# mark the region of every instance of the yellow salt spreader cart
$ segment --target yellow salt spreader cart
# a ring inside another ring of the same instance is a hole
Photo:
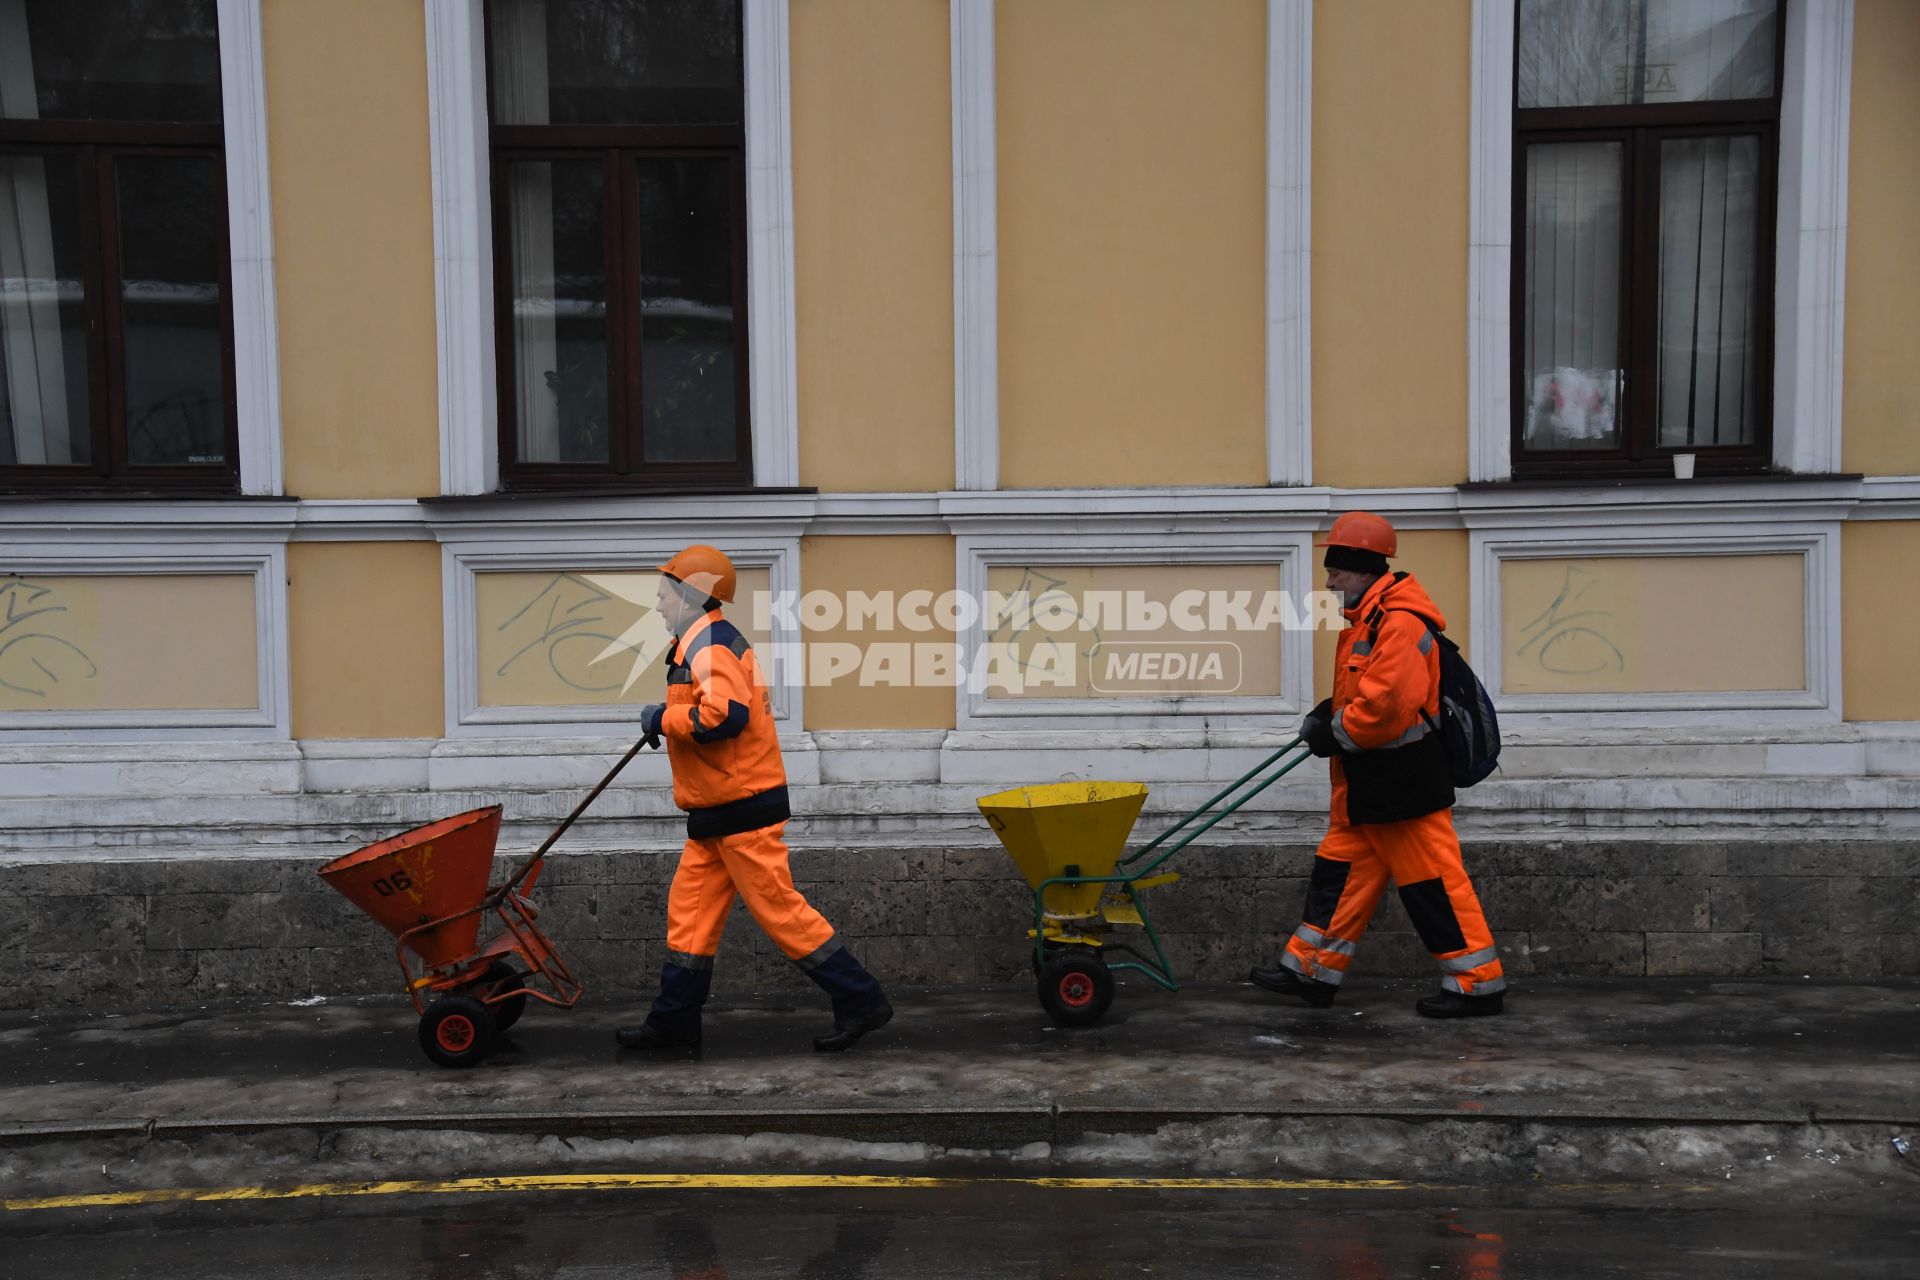
[[[978,799],[977,804],[1033,891],[1032,962],[1041,1003],[1057,1026],[1088,1026],[1098,1021],[1112,1004],[1115,970],[1135,970],[1170,992],[1180,988],[1139,893],[1180,879],[1179,873],[1160,869],[1190,844],[1311,756],[1297,738],[1141,847],[1127,854],[1126,843],[1149,791],[1145,783],[1078,781],[1020,787]],[[1141,929],[1152,955],[1115,936],[1117,929]]]

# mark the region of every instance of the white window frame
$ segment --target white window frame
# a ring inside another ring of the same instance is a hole
[[[1781,109],[1774,303],[1773,462],[1778,469],[1799,474],[1831,474],[1840,469],[1849,134],[1854,0],[1783,0],[1787,26]],[[1498,482],[1512,478],[1512,277],[1514,241],[1512,186],[1514,151],[1516,0],[1473,0],[1469,279],[1469,363],[1470,479]]]
[[[260,0],[217,0],[229,246],[240,491],[248,495],[280,495],[285,492],[279,378],[276,291]]]
[[[488,143],[483,0],[425,0],[434,235],[442,494],[487,494],[500,489]],[[746,121],[749,387],[753,484],[763,489],[798,485],[798,409],[788,0],[742,0]]]

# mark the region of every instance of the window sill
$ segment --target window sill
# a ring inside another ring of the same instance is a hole
[[[707,485],[706,486],[656,487],[581,485],[580,486],[506,489],[480,494],[422,496],[416,500],[425,506],[451,508],[599,499],[679,499],[697,497],[729,497],[746,499],[793,496],[815,496],[820,491],[814,486],[769,487]]]
[[[1464,482],[1454,487],[1461,493],[1498,493],[1524,491],[1552,491],[1645,488],[1675,489],[1740,485],[1807,486],[1861,483],[1862,473],[1807,474],[1780,472],[1753,472],[1695,476],[1680,480],[1670,474],[1650,473],[1643,475],[1599,475],[1579,478],[1562,476],[1515,477],[1507,480]]]
[[[202,501],[244,503],[283,503],[298,500],[288,495],[246,494],[230,489],[160,488],[40,488],[15,488],[0,486],[0,503],[46,503],[76,501],[180,502],[185,501]]]

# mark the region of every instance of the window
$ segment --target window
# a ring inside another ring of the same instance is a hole
[[[488,0],[487,17],[502,478],[515,487],[613,483],[657,486],[750,484],[746,341],[745,137],[739,0]]]
[[[1783,29],[1780,0],[1518,0],[1514,310],[1514,475],[1654,474],[1671,471],[1673,454],[1694,454],[1700,473],[1764,471],[1770,458],[1774,216]]]
[[[233,490],[238,478],[220,72],[215,0],[0,0],[0,488],[178,488]]]

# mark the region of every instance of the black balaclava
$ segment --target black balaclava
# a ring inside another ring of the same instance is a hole
[[[1328,546],[1322,565],[1328,569],[1367,573],[1377,576],[1387,574],[1389,566],[1386,557],[1377,552],[1363,549],[1341,546]]]

